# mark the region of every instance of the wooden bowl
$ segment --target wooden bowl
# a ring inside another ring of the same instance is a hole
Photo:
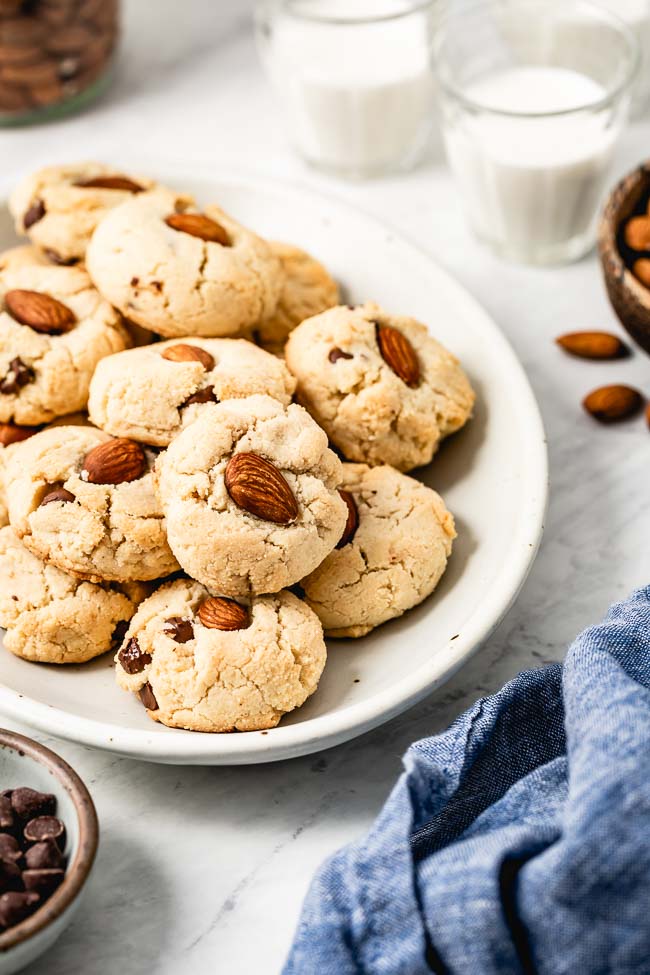
[[[628,266],[638,257],[650,257],[648,252],[639,253],[629,250],[623,238],[623,226],[630,216],[645,213],[650,192],[650,161],[641,165],[623,179],[610,194],[604,210],[599,229],[599,251],[607,291],[612,305],[620,321],[631,336],[646,352],[650,353],[650,289],[644,286],[632,273]]]

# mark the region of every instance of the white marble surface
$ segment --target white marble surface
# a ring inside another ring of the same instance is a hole
[[[504,329],[520,355],[539,399],[549,437],[552,487],[545,537],[536,563],[518,601],[486,646],[448,685],[414,710],[360,739],[317,756],[271,766],[215,769],[160,767],[119,759],[48,739],[83,775],[94,795],[103,829],[98,865],[77,919],[48,960],[29,969],[29,974],[66,975],[80,971],[101,975],[175,975],[179,972],[279,972],[310,876],[326,855],[367,828],[399,772],[401,755],[411,741],[443,728],[479,695],[491,692],[519,670],[561,658],[575,632],[600,616],[612,600],[649,580],[645,518],[650,515],[646,478],[650,435],[641,418],[615,429],[596,427],[578,406],[584,392],[604,381],[626,380],[650,393],[650,364],[641,352],[628,362],[596,365],[568,359],[555,348],[552,337],[570,328],[614,326],[594,256],[566,270],[531,270],[501,264],[480,249],[469,236],[447,170],[435,155],[414,174],[381,182],[347,186],[311,173],[287,148],[271,96],[257,64],[250,25],[250,4],[241,0],[130,0],[126,6],[127,33],[118,81],[105,99],[88,113],[51,126],[0,132],[0,192],[17,174],[55,159],[90,157],[118,159],[142,150],[166,160],[199,160],[322,187],[378,215],[428,250],[477,296]],[[626,136],[616,170],[632,167],[647,152],[648,124],[638,124]]]

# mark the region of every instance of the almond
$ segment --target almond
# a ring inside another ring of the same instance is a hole
[[[634,276],[646,287],[650,287],[650,259],[643,258],[634,262],[632,269]]]
[[[123,438],[115,438],[95,447],[86,455],[81,473],[81,479],[87,482],[95,484],[110,484],[114,485],[137,480],[144,473],[146,466],[146,459],[142,447],[133,441]]]
[[[37,432],[41,428],[30,426],[21,426],[10,423],[0,423],[0,445],[6,446],[26,440]]]
[[[40,507],[50,503],[57,502],[69,503],[75,500],[75,496],[66,489],[61,486],[54,488],[46,494],[40,502]]]
[[[162,357],[168,361],[177,362],[181,362],[196,361],[201,363],[204,367],[208,371],[214,368],[215,362],[211,354],[202,348],[189,344],[179,343],[165,349],[162,353]]]
[[[68,331],[73,327],[76,321],[75,315],[66,305],[49,295],[39,292],[20,289],[12,289],[5,294],[5,304],[8,312],[14,319],[22,324],[30,327],[39,333],[58,334]]]
[[[224,246],[230,246],[231,242],[228,234],[224,227],[204,214],[184,213],[173,213],[165,219],[165,223],[174,230],[180,231],[209,242],[219,243]]]
[[[639,410],[644,399],[636,389],[623,385],[610,385],[595,389],[584,398],[583,407],[589,414],[602,423],[616,422],[630,417]]]
[[[250,624],[250,615],[248,609],[235,601],[224,597],[210,597],[203,602],[198,611],[199,620],[205,627],[227,631],[233,631],[247,628]]]
[[[409,340],[398,330],[390,326],[377,325],[377,340],[382,357],[387,364],[405,384],[411,388],[419,386],[420,375],[419,362],[415,351]]]
[[[122,175],[115,175],[113,176],[99,176],[74,182],[73,185],[80,188],[93,188],[124,191],[129,192],[134,194],[144,192],[144,187],[129,178]]]
[[[348,513],[346,523],[343,534],[336,547],[337,549],[341,549],[351,542],[357,530],[359,522],[358,511],[354,497],[351,493],[342,489],[338,492],[347,507]]]
[[[225,485],[230,496],[237,506],[260,518],[278,524],[286,525],[297,519],[299,511],[296,499],[285,478],[272,463],[256,454],[242,452],[234,455],[227,464],[225,474]]]
[[[625,242],[631,249],[639,251],[650,250],[650,217],[646,216],[635,216],[630,219],[625,226],[624,235]]]
[[[629,349],[618,336],[611,333],[599,331],[583,331],[564,334],[556,339],[556,343],[568,353],[581,358],[602,360],[622,358],[629,355]]]
[[[24,214],[23,219],[23,226],[26,231],[33,225],[42,219],[45,215],[46,209],[42,200],[36,199]]]

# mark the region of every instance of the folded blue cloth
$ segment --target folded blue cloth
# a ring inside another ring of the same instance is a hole
[[[405,755],[403,773],[369,835],[333,856],[317,874],[306,900],[284,975],[505,975],[527,973],[543,975],[648,975],[650,971],[650,586],[611,608],[603,624],[587,630],[572,645],[565,664],[521,674],[494,696],[479,701],[443,734],[415,743]]]

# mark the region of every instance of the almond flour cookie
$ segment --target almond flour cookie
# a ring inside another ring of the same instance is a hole
[[[15,247],[5,251],[0,254],[0,275],[7,271],[26,266],[40,265],[41,266],[50,266],[53,262],[40,250],[36,247],[31,245],[19,245]]]
[[[130,341],[119,314],[98,294],[85,271],[79,268],[31,265],[4,271],[0,277],[0,422],[12,422],[22,425],[37,425],[86,407],[90,381],[96,365],[105,356],[123,350]]]
[[[327,635],[334,637],[360,637],[385,621],[399,616],[425,599],[435,588],[445,570],[456,535],[453,518],[436,492],[389,466],[371,468],[363,464],[343,464],[342,491],[350,512],[346,529],[335,550],[301,583],[307,602],[320,618]]]
[[[160,446],[167,446],[178,432],[198,417],[208,404],[264,392],[287,406],[295,389],[295,380],[282,361],[243,339],[193,339],[173,340],[123,352],[102,360],[96,370],[90,386],[89,411],[94,423],[109,433]]]
[[[386,463],[404,471],[429,463],[443,438],[461,428],[470,417],[474,401],[474,393],[457,360],[443,346],[430,336],[426,327],[412,318],[390,315],[373,302],[354,308],[340,306],[307,320],[291,333],[285,349],[286,362],[298,381],[297,397],[328,434],[332,442],[349,460],[364,461],[372,465]]]
[[[239,224],[217,207],[207,207],[204,212],[175,213],[164,198],[132,199],[112,211],[99,225],[88,248],[86,257],[89,273],[101,293],[129,319],[164,336],[220,336],[237,335],[270,316],[277,304],[283,281],[279,262],[264,240]]]
[[[170,208],[187,206],[193,202],[191,197],[165,188],[146,178],[128,176],[107,165],[93,162],[44,168],[26,178],[11,195],[9,205],[18,235],[27,234],[32,242],[45,251],[55,263],[73,263],[84,258],[88,243],[97,225],[110,210],[133,197],[158,193],[167,199]]]
[[[206,732],[250,731],[275,727],[283,715],[301,705],[316,689],[326,661],[326,649],[319,620],[307,606],[289,592],[253,598],[246,606],[222,597],[213,598],[201,584],[185,579],[164,585],[145,601],[134,616],[116,658],[116,676],[119,687],[136,694],[153,719],[171,727]]]
[[[156,462],[157,487],[165,513],[170,547],[186,572],[216,594],[237,597],[274,592],[292,585],[315,568],[334,547],[345,527],[347,509],[337,490],[342,464],[328,446],[326,435],[300,406],[293,404],[287,407],[267,396],[257,395],[242,399],[228,400],[207,409],[178,436]]]
[[[53,664],[82,663],[115,648],[119,644],[138,603],[144,599],[150,590],[142,583],[96,585],[78,578],[42,561],[27,550],[10,526],[0,529],[0,625],[8,630],[4,638],[4,648],[27,660]]]
[[[322,264],[306,252],[290,244],[279,242],[269,242],[269,246],[280,261],[284,281],[277,306],[271,317],[256,327],[256,338],[262,346],[277,354],[281,352],[290,332],[305,319],[313,316],[337,304],[339,300],[339,287]]]
[[[13,448],[5,466],[5,486],[10,523],[29,550],[47,562],[94,582],[105,580],[121,582],[156,579],[176,570],[178,565],[167,544],[164,518],[153,489],[152,467],[154,454],[132,441],[115,439],[91,427],[55,427],[43,431]]]

